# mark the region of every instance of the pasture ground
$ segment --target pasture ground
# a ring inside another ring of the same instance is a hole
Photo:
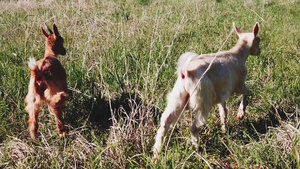
[[[247,0],[243,1],[239,0],[192,0],[188,1],[174,0],[92,0],[88,1],[80,0],[63,1],[53,0],[25,0],[13,1],[5,0],[0,2],[0,168],[262,168],[299,168],[300,135],[299,124],[300,80],[299,76],[300,36],[300,2],[295,0]],[[193,150],[190,141],[189,127],[193,119],[193,113],[186,111],[171,135],[167,134],[165,146],[171,136],[168,147],[164,146],[156,166],[152,162],[152,148],[160,117],[166,105],[166,96],[173,86],[176,79],[175,71],[178,58],[183,52],[210,53],[231,48],[237,42],[237,36],[232,31],[232,21],[244,32],[252,31],[254,23],[259,21],[262,53],[258,56],[250,56],[247,61],[248,73],[246,82],[251,92],[245,118],[241,120],[236,120],[236,113],[241,96],[234,96],[228,100],[227,105],[229,112],[227,133],[221,133],[220,122],[216,107],[211,111],[208,121],[201,131],[198,151]],[[63,115],[68,129],[67,137],[59,140],[53,115],[49,114],[46,106],[41,111],[39,121],[38,139],[30,140],[27,128],[28,116],[24,109],[24,99],[28,91],[29,71],[26,64],[29,57],[42,58],[44,51],[44,40],[38,27],[46,25],[50,26],[55,22],[64,40],[68,55],[58,57],[67,71],[70,97]]]

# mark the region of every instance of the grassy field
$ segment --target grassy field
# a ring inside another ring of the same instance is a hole
[[[295,0],[247,0],[243,1],[239,0],[192,0],[188,1],[176,0],[95,0],[85,1],[27,0],[13,1],[5,0],[0,2],[0,168],[299,168],[300,136],[299,104],[300,100],[300,30],[300,2]],[[178,58],[183,52],[209,53],[229,49],[237,42],[237,36],[232,31],[232,21],[243,31],[252,31],[255,22],[260,22],[261,54],[258,56],[250,56],[247,61],[248,73],[246,82],[251,92],[245,118],[241,120],[236,120],[236,113],[241,96],[231,97],[227,103],[229,112],[228,121],[228,132],[222,133],[220,129],[220,121],[215,107],[211,112],[207,123],[201,131],[199,149],[196,151],[191,147],[189,129],[193,119],[193,113],[187,111],[175,127],[172,135],[168,132],[163,148],[156,165],[152,163],[152,148],[160,117],[166,105],[166,97],[176,80],[175,72]],[[34,141],[30,139],[27,127],[28,114],[24,110],[24,99],[28,91],[29,73],[27,63],[28,57],[42,58],[44,53],[44,39],[38,27],[55,24],[64,38],[67,55],[58,57],[67,71],[70,97],[63,114],[68,131],[65,139],[59,139],[54,120],[54,116],[49,113],[45,105],[39,116],[38,138]]]

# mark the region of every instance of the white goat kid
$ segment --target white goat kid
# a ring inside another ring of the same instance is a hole
[[[247,72],[245,64],[248,55],[260,55],[260,50],[259,46],[260,38],[257,36],[260,24],[256,23],[252,33],[243,33],[233,24],[235,31],[239,37],[237,44],[231,49],[213,54],[205,54],[199,55],[190,52],[182,54],[180,58],[179,58],[177,70],[178,77],[174,87],[167,97],[167,106],[161,117],[160,127],[157,132],[156,141],[153,147],[154,161],[156,162],[158,153],[160,152],[163,138],[172,123],[176,121],[187,103],[189,108],[196,112],[196,117],[190,129],[191,135],[191,141],[194,146],[197,147],[199,132],[200,127],[204,125],[207,119],[209,112],[214,105],[218,104],[221,121],[221,129],[226,131],[226,126],[227,110],[225,106],[225,100],[234,93],[243,94],[243,99],[240,104],[237,116],[238,119],[242,119],[245,112],[247,101],[248,88],[245,84],[245,79]],[[210,69],[203,75],[212,61]],[[202,80],[198,82],[202,75],[203,76]]]

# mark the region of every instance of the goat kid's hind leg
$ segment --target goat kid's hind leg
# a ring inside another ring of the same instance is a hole
[[[209,112],[213,104],[213,100],[215,100],[215,94],[212,87],[211,82],[210,84],[208,79],[203,79],[201,83],[198,87],[202,87],[197,89],[196,89],[194,93],[191,95],[190,102],[190,106],[196,113],[196,117],[191,127],[190,128],[192,145],[197,149],[198,147],[198,140],[200,128],[201,126],[205,125],[207,119],[209,114]]]
[[[207,104],[208,105],[204,105],[202,104],[195,110],[196,112],[196,117],[191,127],[190,126],[191,138],[191,142],[193,146],[197,149],[198,147],[198,140],[200,128],[201,126],[205,125],[206,121],[208,117],[210,108],[211,106]]]
[[[246,107],[248,104],[248,100],[247,100],[248,98],[249,90],[247,86],[245,84],[242,94],[243,94],[243,98],[239,106],[238,112],[237,114],[237,118],[239,119],[243,119],[245,113]]]
[[[186,91],[183,86],[180,78],[178,78],[173,89],[169,94],[167,100],[167,106],[161,117],[160,127],[157,132],[155,143],[153,147],[153,151],[154,155],[153,159],[155,163],[156,162],[157,156],[161,149],[162,141],[164,136],[168,130],[171,124],[175,122],[178,118],[180,114],[183,110],[186,104],[189,97],[189,95]]]
[[[29,128],[29,132],[32,139],[34,139],[36,138],[36,134],[38,129],[38,118],[40,107],[40,99],[37,97],[31,95],[27,95],[26,100],[27,106],[26,104],[25,110],[28,112],[29,116],[28,124]]]
[[[220,103],[218,104],[220,117],[221,121],[221,128],[224,133],[226,130],[227,113],[226,103],[224,102],[222,103]]]

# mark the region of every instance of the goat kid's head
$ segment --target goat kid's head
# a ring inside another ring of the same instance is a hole
[[[259,46],[260,40],[260,39],[257,34],[258,34],[259,28],[259,24],[257,21],[255,25],[254,24],[253,32],[249,33],[244,33],[241,31],[236,27],[234,22],[233,21],[233,26],[235,30],[235,31],[239,37],[239,40],[242,41],[246,41],[247,44],[250,48],[250,55],[259,55],[261,51]]]
[[[63,45],[64,41],[65,40],[61,37],[55,24],[53,24],[53,28],[52,26],[53,32],[49,27],[48,29],[50,33],[49,36],[46,32],[42,27],[40,27],[41,31],[42,32],[45,39],[46,49],[50,49],[49,48],[57,55],[59,54],[64,55],[66,54],[66,50]]]

